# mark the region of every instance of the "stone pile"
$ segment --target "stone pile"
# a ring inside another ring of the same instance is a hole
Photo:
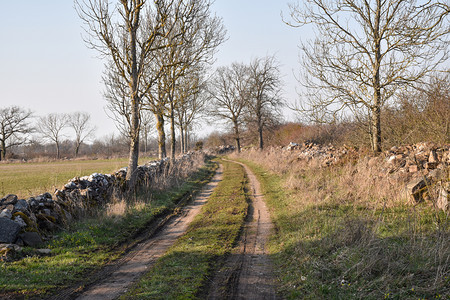
[[[392,179],[404,185],[406,191],[412,200],[416,203],[429,199],[434,199],[437,207],[444,210],[449,210],[448,196],[450,189],[450,145],[438,146],[432,143],[417,143],[419,144],[396,147],[393,147],[387,151],[378,156],[367,159],[367,167],[372,168],[376,168],[380,170],[379,176],[388,176]],[[291,143],[282,149],[296,156],[297,160],[309,162],[313,160],[318,161],[320,166],[325,167],[338,163],[344,160],[348,160],[359,156],[358,151],[354,148],[345,146],[341,147],[335,147],[331,145],[325,146],[319,145],[312,143],[305,143],[301,145],[295,143]]]
[[[53,200],[51,194],[46,193],[35,197],[32,197],[26,200],[20,199],[15,195],[11,194],[6,196],[0,200],[0,260],[9,260],[12,254],[23,246],[39,247],[43,242],[43,232],[48,232],[57,228],[60,228],[69,213],[65,211],[63,207]]]
[[[319,162],[321,166],[329,166],[337,163],[346,158],[351,154],[356,154],[357,152],[355,148],[344,146],[340,147],[336,147],[332,145],[320,145],[313,143],[304,143],[301,145],[291,142],[287,147],[283,148],[285,151],[289,151],[293,152],[297,156],[297,160],[304,161],[308,161],[315,160]]]
[[[433,170],[438,169],[442,170],[449,166],[450,162],[450,151],[449,153],[450,146],[439,147],[432,143],[419,143],[419,144],[397,147],[393,147],[384,153],[386,169],[390,173],[398,172],[403,173],[415,173],[419,172],[423,175],[429,175]]]
[[[16,249],[11,244],[36,247],[43,243],[45,235],[57,229],[62,228],[74,219],[84,215],[91,209],[103,206],[109,202],[113,192],[126,189],[125,180],[128,168],[123,168],[112,174],[104,174],[94,173],[89,176],[71,178],[61,189],[56,190],[53,196],[48,193],[26,199],[20,199],[15,195],[10,194],[0,199],[0,261],[3,253],[7,253]],[[155,177],[162,176],[171,161],[167,158],[157,161],[150,162],[137,168],[138,185],[154,181]],[[173,165],[185,165],[191,163],[195,154],[189,153],[176,159]]]
[[[232,152],[236,149],[234,146],[230,145],[221,145],[221,146],[210,148],[204,151],[209,155],[221,155],[226,154],[230,152]]]
[[[432,143],[418,143],[418,144],[399,147],[393,147],[384,153],[384,159],[383,164],[385,172],[395,179],[406,183],[405,190],[416,204],[425,200],[434,200],[437,207],[444,210],[449,209],[448,194],[450,190],[450,145],[438,146]],[[372,164],[379,162],[374,161]]]

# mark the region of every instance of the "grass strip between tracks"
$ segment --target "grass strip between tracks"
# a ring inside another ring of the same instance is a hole
[[[190,225],[185,235],[179,239],[143,278],[125,295],[120,299],[197,299],[205,289],[220,264],[232,249],[239,237],[240,231],[244,223],[248,208],[248,198],[246,190],[247,182],[245,171],[239,164],[222,161],[224,168],[223,180],[218,185],[200,213]]]
[[[24,258],[14,262],[0,262],[0,297],[20,297],[35,296],[42,297],[58,290],[86,280],[86,276],[97,270],[109,262],[120,257],[128,244],[132,244],[134,239],[153,221],[160,217],[170,214],[176,207],[177,203],[188,194],[198,191],[214,174],[217,164],[210,162],[180,186],[169,191],[137,196],[137,204],[128,206],[121,216],[105,216],[84,220],[74,223],[69,229],[59,232],[57,237],[44,246],[51,249],[51,254],[47,256],[35,256],[32,248],[24,248],[23,254]]]

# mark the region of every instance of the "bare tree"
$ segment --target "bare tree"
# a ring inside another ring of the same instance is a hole
[[[67,127],[68,123],[68,118],[66,114],[54,113],[39,118],[37,126],[39,131],[44,138],[55,143],[56,151],[56,155],[57,159],[60,159],[60,144],[63,137],[62,131]]]
[[[240,127],[243,121],[243,114],[248,102],[250,95],[249,93],[250,83],[248,67],[243,64],[238,63],[234,63],[229,67],[219,67],[211,79],[208,90],[211,98],[210,109],[211,115],[227,120],[231,122],[238,152],[240,152],[241,147],[240,140]]]
[[[84,22],[87,35],[85,41],[88,46],[96,50],[104,57],[109,58],[108,68],[112,71],[108,72],[113,75],[113,80],[105,82],[108,84],[117,83],[126,96],[125,101],[129,102],[131,127],[130,128],[130,151],[127,178],[130,189],[135,186],[139,152],[139,119],[142,99],[149,91],[159,74],[155,73],[144,82],[143,77],[151,61],[150,53],[163,46],[156,41],[163,35],[170,33],[170,28],[163,31],[170,9],[175,2],[174,0],[157,0],[151,1],[139,0],[121,1],[111,8],[108,0],[87,0],[83,1],[75,1],[78,14]]]
[[[154,118],[150,111],[145,110],[141,110],[141,114],[140,121],[141,119],[140,129],[141,127],[142,136],[144,144],[144,153],[147,153],[148,149],[148,144],[150,132],[154,129]]]
[[[193,70],[187,75],[180,79],[180,82],[177,87],[177,92],[178,104],[175,111],[176,119],[180,131],[181,143],[181,152],[183,153],[187,152],[189,147],[188,136],[189,131],[193,126],[199,115],[204,113],[208,99],[206,88],[206,82],[202,75],[203,75],[204,70]]]
[[[23,144],[26,140],[26,135],[32,131],[32,128],[28,122],[32,115],[32,111],[28,111],[16,106],[12,106],[6,108],[0,109],[0,153],[0,160],[5,159],[6,157],[7,149],[11,147],[16,146]]]
[[[77,157],[79,153],[80,146],[87,138],[92,137],[96,129],[90,123],[91,116],[86,112],[75,112],[69,115],[68,124],[75,132],[75,157]]]
[[[434,1],[398,0],[339,0],[335,1],[319,0],[306,0],[299,4],[290,4],[291,26],[301,26],[307,24],[314,24],[318,34],[314,42],[309,42],[300,45],[303,53],[302,62],[304,73],[301,83],[309,90],[305,93],[306,103],[299,108],[317,121],[330,121],[349,111],[356,112],[367,112],[369,116],[371,143],[374,152],[381,152],[381,111],[387,100],[394,96],[401,86],[413,85],[438,68],[448,57],[448,15],[450,11],[448,5]]]
[[[210,8],[212,4],[207,0],[187,0],[181,5],[177,6],[168,21],[174,29],[166,37],[165,44],[170,46],[162,48],[156,53],[159,64],[162,69],[162,79],[159,83],[158,88],[157,97],[150,97],[149,105],[150,109],[156,113],[161,113],[161,107],[165,108],[166,114],[170,122],[171,150],[170,155],[173,160],[175,157],[175,149],[176,141],[175,128],[176,124],[175,119],[175,113],[180,101],[177,97],[177,86],[181,78],[183,77],[196,65],[212,63],[214,53],[216,49],[225,39],[225,31],[220,18],[211,16]],[[162,126],[158,126],[160,137],[165,134],[159,131],[165,128]],[[158,116],[157,119],[162,119],[164,116]],[[162,138],[159,142],[163,143]]]
[[[263,135],[263,131],[279,114],[279,110],[283,103],[281,96],[282,86],[279,64],[274,56],[268,56],[263,58],[257,58],[252,61],[249,67],[250,85],[251,96],[248,103],[249,120],[251,124],[255,124],[258,132],[259,148],[263,150],[264,144]]]

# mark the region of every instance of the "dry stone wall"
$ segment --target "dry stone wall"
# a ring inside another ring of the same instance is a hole
[[[367,163],[367,168],[376,168],[380,171],[378,176],[383,177],[388,176],[389,178],[402,184],[406,192],[414,203],[418,203],[424,201],[429,200],[440,209],[445,210],[449,210],[450,172],[450,145],[439,146],[433,143],[423,143],[397,147],[393,147],[380,155],[375,157],[367,157],[361,158],[361,154],[356,148],[344,146],[342,147],[337,147],[330,145],[319,145],[312,143],[305,143],[301,145],[292,142],[281,150],[296,156],[297,160],[309,162],[313,161],[318,165],[322,167],[326,167],[356,159],[365,159]]]
[[[61,229],[75,219],[87,214],[94,208],[102,207],[110,201],[113,193],[125,190],[127,168],[123,168],[112,174],[105,174],[95,173],[89,176],[71,178],[61,189],[57,189],[54,194],[46,193],[26,199],[19,199],[16,195],[10,194],[0,199],[0,258],[17,246],[29,246],[36,247],[43,243],[46,235],[57,229]],[[143,164],[137,168],[139,186],[155,181],[158,177],[165,176],[169,169],[180,168],[189,168],[195,160],[203,159],[203,153],[189,153],[177,158],[172,164],[168,158]]]

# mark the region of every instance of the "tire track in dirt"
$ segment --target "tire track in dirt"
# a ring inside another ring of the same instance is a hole
[[[208,183],[189,205],[185,206],[180,214],[170,219],[159,232],[139,244],[120,261],[120,266],[118,266],[108,274],[102,274],[104,279],[92,284],[79,293],[77,297],[70,295],[63,297],[56,296],[56,299],[81,299],[85,300],[106,299],[114,299],[125,293],[132,284],[148,271],[158,258],[162,256],[170,246],[172,246],[179,237],[184,234],[189,224],[200,211],[201,207],[205,204],[216,186],[222,180],[223,172],[223,168],[221,164],[212,180]]]
[[[237,248],[230,256],[225,263],[224,267],[216,274],[209,288],[208,299],[276,299],[272,265],[266,251],[266,245],[273,227],[268,209],[265,204],[263,195],[261,191],[260,184],[253,172],[244,164],[234,161],[230,161],[242,165],[245,169],[250,185],[250,191],[251,201],[246,222]]]

